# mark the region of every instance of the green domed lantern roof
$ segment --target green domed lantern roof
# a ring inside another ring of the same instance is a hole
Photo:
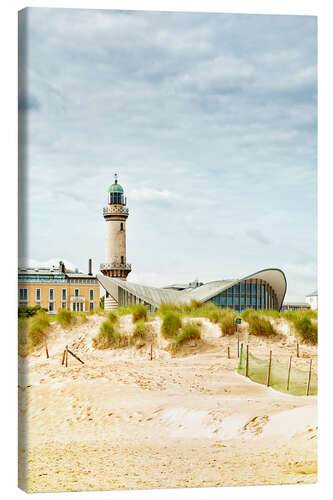
[[[108,191],[111,192],[118,192],[123,193],[124,191],[122,186],[116,183],[115,183],[110,186]]]
[[[122,193],[124,193],[124,190],[122,186],[118,184],[117,174],[115,174],[115,179],[114,183],[110,186],[108,192],[111,193],[117,192]]]

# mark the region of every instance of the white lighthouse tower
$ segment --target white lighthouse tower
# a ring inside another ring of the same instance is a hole
[[[110,187],[108,193],[108,206],[103,209],[103,215],[106,222],[106,244],[105,263],[101,264],[100,269],[103,274],[110,277],[126,280],[128,275],[131,270],[131,265],[127,263],[126,254],[126,221],[129,215],[129,211],[126,205],[126,199],[123,187],[118,182],[118,177],[116,173],[114,182]],[[118,302],[107,293],[104,305],[105,309],[112,309],[118,307]]]

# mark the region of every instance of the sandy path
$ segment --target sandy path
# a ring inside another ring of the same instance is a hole
[[[170,357],[169,353],[154,347],[154,360],[149,361],[149,346],[111,351],[93,351],[90,339],[96,334],[103,318],[89,317],[89,322],[68,332],[57,332],[49,343],[50,359],[46,360],[43,352],[20,362],[20,417],[25,424],[22,428],[20,458],[20,484],[29,491],[66,491],[133,488],[195,487],[202,486],[260,484],[303,483],[316,481],[316,397],[296,397],[283,394],[254,383],[236,373],[237,364],[235,339],[217,337],[215,325],[206,325],[204,333],[206,344],[189,346],[186,357]],[[277,355],[287,358],[295,346],[281,341],[268,344],[253,338],[253,349],[264,357],[271,346]],[[83,366],[72,358],[67,369],[61,365],[61,354],[65,340],[86,361]],[[315,348],[302,346],[303,354],[315,356]],[[225,358],[228,343],[232,346],[232,359]],[[295,361],[300,364],[309,362],[306,356]],[[158,329],[158,320],[154,320],[154,328]]]

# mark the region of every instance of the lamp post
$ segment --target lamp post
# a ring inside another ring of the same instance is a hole
[[[240,317],[236,317],[235,320],[236,325],[237,339],[237,347],[238,359],[240,356],[240,348],[239,350],[240,344],[239,329],[238,325],[240,325],[242,320]]]

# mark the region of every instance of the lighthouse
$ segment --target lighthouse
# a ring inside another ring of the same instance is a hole
[[[126,205],[126,199],[123,188],[118,182],[118,177],[115,173],[114,183],[110,187],[108,191],[108,205],[103,208],[103,214],[106,224],[106,236],[105,259],[105,263],[101,264],[100,269],[105,276],[126,280],[128,275],[131,270],[131,265],[127,263],[126,254],[126,223],[129,213],[128,207]],[[105,309],[111,309],[119,306],[117,301],[107,294],[105,301]]]

